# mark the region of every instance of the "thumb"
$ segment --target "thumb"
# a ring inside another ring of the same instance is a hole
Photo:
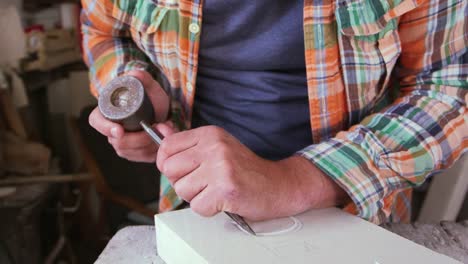
[[[118,124],[108,120],[101,114],[98,107],[96,107],[91,113],[88,118],[88,121],[90,125],[100,133],[105,136],[107,137],[120,138],[124,135],[124,130],[122,126]]]

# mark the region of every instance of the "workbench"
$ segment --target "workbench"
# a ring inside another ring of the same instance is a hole
[[[463,263],[468,263],[468,220],[457,223],[451,222],[442,222],[438,224],[423,224],[419,223],[409,224],[387,224],[383,226],[386,229],[415,242],[435,251],[444,254],[460,261]],[[151,264],[164,264],[164,262],[157,254],[155,231],[154,226],[129,226],[119,231],[110,241],[95,263],[96,264]]]

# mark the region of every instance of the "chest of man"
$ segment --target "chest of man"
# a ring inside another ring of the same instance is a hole
[[[396,63],[401,51],[401,44],[398,29],[399,17],[416,7],[418,3],[412,0],[394,1],[379,0],[343,1],[325,0],[319,1],[305,0],[303,11],[304,52],[307,80],[310,124],[314,143],[324,140],[360,121],[376,109],[378,105],[384,105],[392,86]],[[135,1],[117,1],[112,10],[112,16],[128,25],[133,40],[159,70],[165,78],[173,96],[174,115],[186,128],[190,127],[197,83],[197,75],[199,68],[200,37],[204,34],[202,26],[203,19],[204,1],[185,1],[169,0],[163,1],[137,0]],[[258,14],[258,21],[270,11],[266,6],[264,11]],[[249,26],[245,25],[241,31],[249,31]]]

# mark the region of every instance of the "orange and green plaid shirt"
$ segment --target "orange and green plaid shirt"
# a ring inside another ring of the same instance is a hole
[[[314,144],[296,153],[311,161],[328,175],[348,193],[352,202],[345,208],[374,223],[393,221],[408,221],[410,214],[411,188],[420,185],[433,174],[450,166],[468,149],[468,117],[466,104],[468,87],[467,16],[467,0],[304,0],[304,33],[311,130]],[[172,119],[184,129],[189,129],[197,84],[198,53],[201,34],[211,34],[201,28],[203,4],[202,0],[83,0],[82,24],[84,39],[85,59],[90,68],[91,90],[97,96],[101,88],[113,78],[135,69],[150,72],[172,95]],[[160,211],[175,209],[183,201],[177,196],[165,177],[161,177]]]

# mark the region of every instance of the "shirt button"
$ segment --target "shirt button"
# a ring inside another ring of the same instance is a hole
[[[199,25],[195,23],[191,23],[189,26],[189,31],[194,34],[197,34],[200,30],[200,29]]]
[[[189,81],[188,83],[187,81],[186,86],[187,91],[191,93],[193,91],[193,87],[191,83]]]

